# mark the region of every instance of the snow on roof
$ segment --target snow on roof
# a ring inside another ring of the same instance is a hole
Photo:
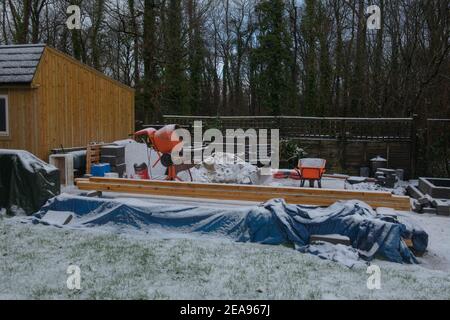
[[[36,44],[32,45],[12,45],[0,46],[0,84],[26,84],[31,83],[44,50],[46,44]]]

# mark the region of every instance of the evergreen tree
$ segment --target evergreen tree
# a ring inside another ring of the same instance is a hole
[[[165,89],[165,93],[163,97],[163,104],[166,108],[166,112],[173,114],[189,114],[190,111],[186,104],[185,85],[186,85],[184,53],[182,40],[182,11],[181,0],[169,0],[168,4],[166,22],[166,31],[165,70],[164,79]]]
[[[188,0],[187,7],[187,11],[189,26],[188,24],[189,44],[189,48],[188,52],[189,58],[189,64],[188,69],[189,73],[188,92],[188,102],[190,113],[194,115],[198,114],[200,110],[201,98],[201,94],[202,74],[204,69],[203,62],[204,52],[203,45],[203,41],[200,24],[201,24],[200,18],[197,15],[197,0]]]
[[[316,73],[317,75],[316,58],[316,32],[315,28],[316,12],[316,0],[305,0],[305,9],[303,17],[302,32],[304,40],[306,53],[305,52],[304,71],[304,115],[313,115],[317,109],[317,80]]]
[[[264,106],[270,114],[275,116],[281,115],[284,110],[293,109],[294,106],[288,104],[293,101],[289,97],[290,92],[289,88],[292,87],[292,82],[289,76],[290,67],[293,62],[291,50],[292,42],[287,27],[286,18],[284,14],[285,8],[285,4],[283,0],[264,0],[257,5],[259,35],[258,36],[259,46],[254,53],[257,61],[260,67],[260,73],[258,77],[259,90],[262,96],[260,98]]]

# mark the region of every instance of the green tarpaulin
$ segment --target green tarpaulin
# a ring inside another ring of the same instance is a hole
[[[30,215],[36,212],[45,204],[48,199],[52,198],[60,193],[60,189],[59,170],[39,159],[27,151],[0,149],[0,208],[6,208],[8,215],[25,214]]]

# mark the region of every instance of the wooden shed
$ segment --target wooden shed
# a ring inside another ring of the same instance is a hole
[[[9,149],[23,149],[33,153],[43,160],[47,160],[51,149],[63,147],[67,148],[85,146],[90,142],[110,142],[121,139],[126,139],[134,130],[134,89],[120,83],[66,55],[48,46],[43,45],[24,45],[0,46],[0,148]]]

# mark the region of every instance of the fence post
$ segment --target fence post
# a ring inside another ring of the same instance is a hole
[[[418,129],[417,131],[419,118],[417,114],[413,114],[412,118],[411,127],[410,139],[411,139],[411,152],[410,156],[411,162],[410,167],[411,165],[411,178],[415,178],[417,174],[417,161],[418,141]],[[428,144],[428,141],[425,141],[426,145]],[[426,129],[428,133],[428,128],[426,128]]]
[[[345,119],[341,119],[343,120],[340,120],[340,136],[338,140],[340,147],[341,152],[340,153],[340,163],[341,167],[345,172],[347,169],[347,158],[346,154],[347,150],[346,151],[347,143],[347,123]]]
[[[282,121],[283,121],[283,118],[279,116],[277,116],[276,119],[277,126],[280,132],[279,131],[280,137],[284,137],[285,136],[284,133],[285,133],[283,128],[284,128]]]

